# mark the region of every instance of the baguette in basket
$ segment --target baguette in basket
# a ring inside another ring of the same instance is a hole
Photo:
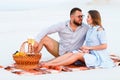
[[[41,58],[41,53],[35,53],[34,50],[33,46],[34,42],[31,40],[32,41],[29,40],[27,41],[26,41],[21,45],[20,50],[21,51],[17,51],[14,55],[13,53],[13,58],[16,63],[17,68],[25,69],[29,69],[36,68],[38,65]],[[28,47],[28,51],[26,53],[25,49],[25,46],[27,43]]]

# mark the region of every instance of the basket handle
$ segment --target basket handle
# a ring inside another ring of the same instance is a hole
[[[20,52],[22,52],[32,54],[38,54],[40,53],[36,53],[34,50],[34,48],[31,43],[28,43],[28,41],[24,41],[26,42],[23,42],[20,48]],[[26,43],[28,46],[28,51],[25,50]]]
[[[20,48],[20,52],[25,52],[25,44],[28,42],[26,41],[24,42],[23,42]]]

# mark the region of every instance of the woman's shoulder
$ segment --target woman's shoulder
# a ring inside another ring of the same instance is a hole
[[[102,26],[98,26],[97,31],[104,31],[105,30]]]

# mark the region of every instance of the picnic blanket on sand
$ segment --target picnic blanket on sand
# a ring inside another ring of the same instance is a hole
[[[27,74],[32,75],[36,75],[51,74],[55,73],[68,72],[79,71],[88,70],[92,70],[90,69],[85,66],[78,66],[72,65],[66,66],[62,66],[48,67],[43,67],[37,66],[39,67],[35,68],[27,70],[20,69],[16,67],[16,64],[11,64],[13,65],[4,66],[6,67],[0,66],[1,70],[3,68],[6,70],[11,72],[12,73],[19,75]],[[116,66],[119,66],[120,64],[120,57],[115,55],[111,55],[111,59],[115,62]]]
[[[66,66],[62,66],[48,67],[39,67],[27,70],[23,70],[23,69],[16,68],[15,64],[10,65],[5,67],[1,67],[8,71],[12,72],[12,73],[20,75],[25,74],[36,75],[49,74],[57,73],[66,72],[70,72],[84,70],[88,70],[90,69],[85,66],[76,66],[72,65]]]

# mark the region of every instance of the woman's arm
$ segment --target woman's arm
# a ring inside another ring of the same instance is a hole
[[[92,46],[83,46],[79,49],[83,50],[81,49],[85,50],[83,49],[88,50],[102,50],[107,48],[107,44],[100,44],[102,45]]]

